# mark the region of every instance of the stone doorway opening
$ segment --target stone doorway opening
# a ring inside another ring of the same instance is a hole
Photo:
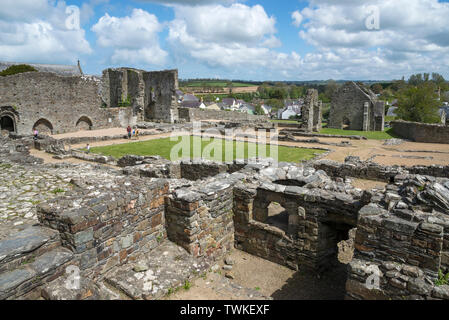
[[[77,130],[82,131],[84,131],[91,130],[93,125],[91,120],[87,117],[85,116],[83,116],[77,121],[76,126]]]
[[[5,115],[0,118],[0,131],[16,132],[16,127],[15,122],[13,118],[7,115]]]
[[[53,126],[50,121],[49,121],[45,119],[40,119],[33,125],[33,129],[37,129],[40,134],[52,134],[53,132]]]
[[[325,221],[327,222],[320,222],[319,233],[319,241],[320,257],[320,269],[326,270],[327,269],[341,266],[350,262],[353,256],[353,240],[355,235],[355,231],[354,227],[345,223]]]
[[[342,121],[342,129],[345,130],[350,130],[350,126],[351,124],[350,120],[346,117],[344,117]]]

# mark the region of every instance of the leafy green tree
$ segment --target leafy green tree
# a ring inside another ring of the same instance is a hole
[[[440,118],[438,113],[440,104],[438,100],[438,96],[435,92],[435,85],[430,82],[425,82],[418,86],[405,88],[401,92],[398,101],[398,108],[396,111],[397,116],[403,120],[410,121],[428,123],[435,123],[439,122]]]
[[[328,80],[324,91],[324,96],[328,98],[324,100],[322,99],[320,99],[324,102],[330,102],[332,98],[332,97],[338,89],[338,85],[337,82],[331,79],[332,80]]]
[[[257,104],[255,107],[255,114],[258,115],[265,115],[265,114],[260,104]]]
[[[381,84],[377,83],[371,86],[372,91],[376,94],[381,94],[383,90],[383,88]]]

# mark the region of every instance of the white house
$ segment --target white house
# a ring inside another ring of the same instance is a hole
[[[262,103],[261,108],[264,113],[264,114],[268,115],[272,113],[271,112],[273,108],[270,106],[263,104]]]
[[[301,114],[300,107],[296,107],[292,105],[290,105],[283,109],[278,111],[278,118],[283,120],[287,120],[295,116],[300,116]]]

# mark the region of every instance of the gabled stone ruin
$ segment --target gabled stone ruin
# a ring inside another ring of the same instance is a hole
[[[329,122],[327,127],[331,128],[364,131],[384,131],[385,109],[385,103],[378,100],[377,96],[370,90],[354,82],[348,82],[336,91],[332,99]]]

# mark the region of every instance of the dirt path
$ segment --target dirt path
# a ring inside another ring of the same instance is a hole
[[[295,271],[285,267],[249,254],[239,250],[233,249],[230,256],[235,262],[232,271],[234,278],[232,281],[235,285],[255,290],[265,296],[278,300],[324,300],[328,299],[335,300],[340,300],[344,298],[345,286],[346,279],[345,274],[345,266],[340,264],[320,276],[306,271]],[[235,299],[235,296],[226,293],[232,291],[216,285],[217,277],[210,273],[203,278],[200,278],[194,281],[192,286],[188,291],[181,290],[168,298],[172,300],[205,300],[216,299],[220,300]],[[225,274],[221,268],[219,272]]]

